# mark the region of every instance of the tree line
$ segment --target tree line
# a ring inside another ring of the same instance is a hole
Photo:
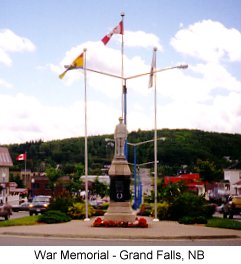
[[[223,169],[228,167],[233,162],[241,160],[241,135],[224,133],[208,132],[199,130],[177,129],[163,129],[157,131],[157,137],[163,139],[158,141],[157,147],[158,163],[158,177],[176,175],[182,171],[199,172],[204,180],[219,180],[223,179]],[[7,145],[14,164],[11,171],[19,171],[24,168],[24,162],[16,161],[16,157],[22,153],[27,152],[27,169],[34,171],[44,172],[51,167],[56,168],[60,168],[63,175],[76,175],[84,174],[84,137],[79,137],[60,140],[54,140],[45,142],[41,140],[28,142],[21,144],[15,144]],[[113,134],[106,135],[92,136],[88,137],[88,160],[89,174],[98,175],[102,174],[103,168],[107,168],[113,158],[114,152],[114,143],[108,139],[113,138]],[[150,142],[136,147],[137,163],[141,164],[154,161],[154,143]],[[138,130],[128,134],[128,142],[135,143],[152,140],[154,135],[154,131],[146,131]],[[133,146],[128,145],[128,162],[133,164],[134,156],[134,151]],[[154,165],[150,165],[151,170]]]

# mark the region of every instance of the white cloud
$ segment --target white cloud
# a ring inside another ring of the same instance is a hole
[[[12,31],[8,29],[4,29],[0,30],[0,62],[8,66],[11,66],[12,62],[9,53],[16,52],[24,52],[22,51],[30,52],[34,51],[36,48],[34,44],[27,38],[19,36]]]
[[[163,47],[161,46],[159,37],[152,33],[147,33],[143,31],[125,31],[125,38],[124,42],[127,47],[134,47],[151,48],[156,47],[160,51],[164,50],[163,49]]]
[[[11,88],[14,86],[10,83],[2,79],[0,79],[0,87]]]
[[[216,21],[208,20],[203,20],[203,21],[194,23],[187,28],[180,29],[176,34],[171,40],[171,44],[177,51],[190,56],[209,62],[216,62],[221,60],[227,58],[231,61],[241,61],[241,33],[237,30],[233,28],[229,28],[225,27],[222,23]]]
[[[174,102],[167,105],[158,105],[158,127],[169,128],[179,128],[196,129],[200,129],[206,131],[210,131],[232,133],[241,133],[241,104],[240,106],[241,94],[233,93],[228,96],[218,96],[214,98],[213,104],[207,105],[190,101],[188,102]]]
[[[186,128],[235,133],[241,133],[241,80],[235,78],[229,70],[222,65],[222,59],[228,57],[230,61],[239,60],[239,51],[233,50],[230,39],[225,42],[220,34],[226,34],[225,37],[235,36],[238,42],[239,36],[235,30],[227,29],[220,23],[208,20],[193,24],[186,29],[180,29],[172,40],[172,44],[178,52],[190,55],[203,61],[197,64],[189,65],[189,69],[184,71],[178,69],[157,73],[158,128]],[[34,97],[21,94],[13,96],[0,95],[1,106],[9,115],[0,114],[0,143],[15,142],[24,142],[28,140],[41,139],[45,140],[84,136],[84,105],[82,101],[76,101],[68,106],[47,106]],[[121,80],[95,73],[87,72],[88,94],[88,107],[87,111],[88,119],[88,134],[92,135],[108,133],[112,133],[121,113]],[[115,49],[110,45],[105,45],[100,41],[83,43],[67,51],[59,65],[50,64],[45,66],[57,74],[62,72],[65,64],[69,64],[82,52],[83,48],[87,48],[87,67],[93,69],[121,76],[121,53],[119,49]],[[148,89],[148,76],[132,80],[127,80],[128,126],[129,131],[141,129],[153,129],[154,121],[153,89]],[[125,65],[124,72],[125,77],[150,71],[150,60],[146,63],[141,56],[129,56],[125,55],[124,60]],[[76,80],[81,80],[80,85],[83,85],[83,74],[78,70],[68,71],[61,84],[73,85]],[[141,43],[142,37],[150,35],[141,34],[136,36],[136,46],[151,47],[160,45],[158,38],[146,43]],[[224,42],[216,42],[212,36],[214,28],[217,36]],[[129,44],[135,39],[129,36]]]
[[[21,94],[17,94],[14,96],[4,95],[0,95],[1,107],[4,111],[0,112],[0,128],[1,132],[0,137],[0,144],[15,143],[25,142],[29,140],[43,140],[60,139],[72,137],[84,136],[84,105],[82,101],[77,101],[67,107],[57,106],[56,107],[43,105],[34,97]],[[98,101],[89,101],[87,110],[88,120],[88,134],[91,135],[101,134],[106,132],[113,133],[113,122],[117,123],[118,120],[114,120],[114,117],[119,116],[117,109]]]
[[[112,74],[121,77],[121,52],[108,46],[104,46],[102,42],[88,42],[72,48],[72,49],[66,52],[64,59],[60,62],[60,66],[55,65],[51,65],[51,70],[59,74],[64,71],[64,65],[69,65],[83,50],[83,48],[88,47],[86,55],[87,59],[87,68],[93,69],[99,71],[109,74]],[[87,79],[88,85],[97,91],[102,93],[111,98],[116,98],[120,96],[120,91],[122,83],[121,79],[87,71]],[[127,77],[141,73],[150,72],[150,65],[146,65],[143,59],[139,56],[135,56],[130,58],[124,55],[124,76]],[[78,70],[72,70],[67,73],[63,80],[67,85],[71,85],[78,80],[83,79],[83,74],[80,74]],[[148,80],[147,80],[143,90],[143,80],[139,79],[134,81],[132,80],[127,82],[129,88],[137,89],[140,92],[147,88]],[[116,88],[114,87],[120,87],[120,89]]]

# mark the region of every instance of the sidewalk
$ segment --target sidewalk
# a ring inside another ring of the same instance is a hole
[[[170,221],[153,222],[151,218],[147,218],[148,224],[149,224],[148,228],[120,228],[112,227],[114,228],[100,227],[91,227],[95,217],[89,221],[75,220],[66,223],[54,224],[41,224],[30,226],[24,226],[2,227],[0,229],[0,235],[28,236],[49,237],[76,238],[116,239],[154,239],[158,240],[173,239],[213,239],[236,238],[241,238],[241,231],[226,229],[206,227],[202,225],[185,225]]]

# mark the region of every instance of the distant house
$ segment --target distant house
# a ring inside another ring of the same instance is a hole
[[[241,195],[241,162],[239,162],[235,164],[226,169],[224,169],[224,180],[228,180],[230,184],[230,194],[233,195]]]
[[[5,203],[9,194],[9,188],[10,190],[9,181],[9,168],[14,165],[13,164],[11,157],[7,148],[5,147],[0,147],[0,199]]]

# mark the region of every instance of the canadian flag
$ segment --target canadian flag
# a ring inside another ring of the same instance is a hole
[[[123,35],[124,34],[123,21],[120,21],[119,23],[110,33],[103,37],[101,41],[104,43],[105,46],[109,41],[113,34],[119,34]]]
[[[17,156],[16,160],[21,161],[22,160],[26,160],[26,155],[27,157],[26,153],[22,154],[21,154]]]

